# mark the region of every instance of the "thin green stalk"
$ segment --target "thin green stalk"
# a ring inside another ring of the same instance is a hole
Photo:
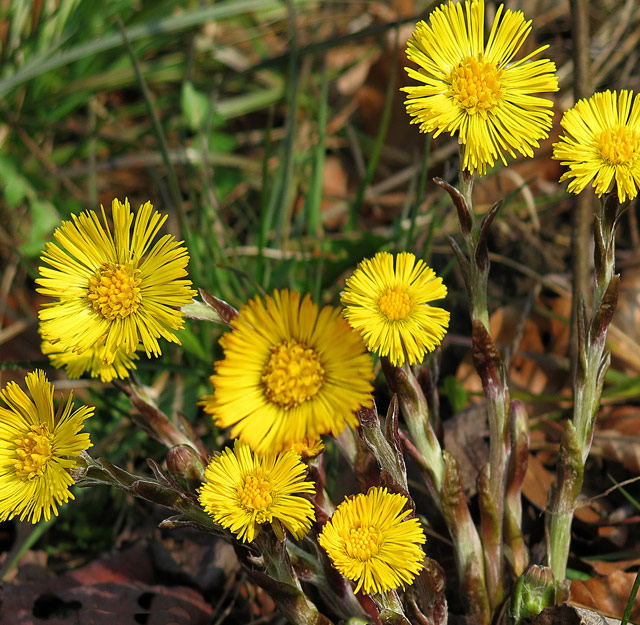
[[[276,178],[271,186],[267,183],[271,178],[268,165],[272,152],[272,134],[274,119],[274,111],[272,106],[269,111],[265,133],[263,156],[262,161],[261,184],[259,223],[257,242],[258,253],[256,259],[256,275],[259,281],[264,278],[265,266],[264,249],[266,245],[266,239],[268,231],[268,227],[265,222],[272,220],[272,216],[273,206],[269,199],[274,192],[273,187],[278,184],[279,176],[276,176]]]
[[[285,138],[283,148],[283,163],[282,167],[283,177],[281,193],[278,204],[279,208],[279,219],[278,230],[281,236],[280,247],[285,249],[289,228],[289,221],[291,213],[293,189],[293,176],[295,149],[296,119],[298,106],[299,84],[297,31],[295,10],[292,0],[286,0],[288,15],[289,52],[287,105],[288,111]]]
[[[469,282],[471,290],[469,294],[470,298],[472,319],[477,319],[482,323],[488,332],[490,331],[487,298],[488,272],[488,266],[482,268],[478,266],[476,255],[480,237],[480,229],[477,218],[474,212],[472,194],[475,175],[461,171],[460,181],[461,191],[465,201],[471,221],[471,230],[465,237],[468,249],[470,264],[470,278]]]
[[[397,28],[395,32],[394,52],[391,62],[391,71],[388,80],[387,90],[385,96],[385,103],[381,119],[379,128],[363,180],[360,185],[355,199],[352,205],[347,226],[348,231],[355,228],[358,215],[363,202],[366,190],[369,186],[376,171],[379,160],[387,133],[391,114],[393,101],[397,91],[396,82],[399,48],[398,43],[399,31]]]
[[[158,141],[164,164],[167,170],[169,188],[174,210],[178,219],[181,233],[188,242],[189,236],[189,231],[184,214],[182,203],[182,197],[176,173],[169,155],[169,151],[164,132],[151,97],[146,81],[142,73],[134,51],[128,38],[126,30],[121,20],[119,18],[118,23],[124,45],[129,55],[135,71],[136,77],[146,104],[155,134]]]
[[[448,451],[443,451],[431,425],[427,401],[409,365],[405,363],[401,369],[392,366],[387,359],[382,358],[382,367],[392,392],[398,393],[401,410],[409,431],[413,458],[424,472],[429,489],[442,513],[452,538],[461,588],[472,617],[479,623],[488,623],[490,619],[490,609],[486,586],[482,547],[478,533],[470,513],[456,459]]]
[[[24,541],[20,546],[13,554],[9,560],[0,572],[0,582],[9,571],[19,564],[22,558],[25,554],[43,535],[57,520],[57,516],[52,516],[49,520],[45,521],[44,519],[38,522],[32,529]]]
[[[127,40],[131,42],[145,38],[150,38],[173,33],[205,23],[244,14],[252,11],[282,8],[281,0],[227,0],[229,1],[171,16],[156,21],[148,22],[126,29],[125,35]],[[0,98],[16,87],[34,78],[69,64],[75,61],[119,47],[122,43],[123,35],[115,33],[73,47],[61,53],[55,53],[59,43],[54,43],[52,48],[30,59],[10,77],[0,81]],[[304,4],[310,0],[294,0],[296,4]]]
[[[431,134],[427,134],[425,137],[424,151],[421,165],[419,181],[416,190],[415,200],[411,210],[409,227],[407,231],[404,249],[408,250],[411,249],[415,228],[416,220],[421,201],[424,195],[429,167],[429,158],[431,150]],[[426,240],[430,242],[433,231],[435,220],[432,220],[429,231],[427,235]],[[422,259],[427,255],[423,252]]]
[[[325,57],[323,64],[320,80],[320,88],[317,126],[318,130],[317,142],[314,149],[311,179],[305,204],[305,213],[307,217],[308,233],[312,236],[322,237],[323,231],[321,205],[323,190],[323,179],[326,150],[325,146],[326,128],[328,117],[328,67]]]
[[[96,164],[96,157],[97,141],[96,137],[97,127],[97,117],[96,110],[97,102],[96,98],[91,98],[88,103],[88,118],[89,138],[87,146],[88,152],[89,174],[88,180],[90,205],[97,208],[98,198]]]
[[[630,619],[632,610],[634,605],[635,601],[640,585],[640,568],[639,568],[628,600],[623,617],[621,621],[621,625],[627,625]]]
[[[472,326],[472,353],[475,367],[481,379],[486,400],[490,439],[490,459],[488,474],[484,473],[482,483],[482,496],[480,501],[483,543],[487,577],[487,588],[492,607],[496,609],[504,600],[504,559],[503,555],[504,511],[510,448],[509,416],[510,410],[510,400],[506,369],[490,333],[487,291],[489,268],[489,255],[486,241],[489,228],[501,204],[495,203],[480,221],[474,213],[472,197],[474,174],[460,170],[460,192],[443,181],[436,180],[450,194],[458,213],[461,229],[466,245],[467,257],[455,244],[454,249],[463,269],[470,302]]]
[[[285,137],[281,147],[281,160],[267,202],[261,214],[258,244],[258,269],[257,278],[260,283],[264,285],[266,280],[263,251],[266,246],[278,214],[278,230],[281,236],[281,247],[286,240],[287,221],[290,213],[291,191],[293,172],[295,136],[295,119],[297,107],[298,89],[298,61],[295,18],[290,0],[288,4],[289,14],[289,33],[291,40],[289,51],[287,97],[288,109]]]
[[[571,526],[576,503],[582,488],[584,467],[591,447],[595,417],[600,401],[605,375],[609,365],[610,357],[606,352],[607,331],[616,306],[619,277],[615,275],[615,232],[618,221],[624,210],[613,195],[604,195],[601,201],[599,210],[594,221],[594,266],[593,305],[589,318],[582,302],[579,309],[577,329],[578,347],[574,378],[574,397],[573,420],[567,423],[561,441],[556,480],[550,494],[550,504],[546,519],[547,557],[556,582],[561,583],[565,578],[571,538]]]

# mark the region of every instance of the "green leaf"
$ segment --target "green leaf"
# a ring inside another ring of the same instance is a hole
[[[450,375],[445,377],[443,384],[443,389],[452,407],[453,412],[457,413],[463,410],[467,406],[468,397],[467,393],[462,384],[453,376]]]
[[[51,203],[45,200],[33,200],[30,204],[31,220],[30,227],[27,229],[25,241],[20,245],[20,249],[25,256],[30,257],[37,257],[44,248],[45,241],[53,230],[60,222],[60,218],[56,209]]]
[[[577,580],[586,581],[592,578],[593,576],[578,570],[567,567],[566,574],[567,579],[572,580]]]
[[[0,187],[8,205],[11,208],[17,208],[32,191],[30,183],[20,172],[12,160],[5,155],[0,154]]]
[[[196,90],[190,81],[183,82],[181,93],[181,106],[183,115],[189,127],[193,131],[197,131],[202,127],[206,119],[211,106],[209,98],[203,93]]]
[[[190,328],[186,327],[177,332],[177,335],[185,352],[192,355],[202,361],[207,361],[211,360],[211,356],[205,351],[198,337],[192,332]]]

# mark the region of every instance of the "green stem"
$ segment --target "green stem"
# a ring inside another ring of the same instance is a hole
[[[487,594],[482,547],[479,536],[468,507],[457,462],[449,452],[443,451],[430,423],[427,401],[409,365],[405,363],[401,369],[392,366],[387,359],[382,358],[383,370],[391,389],[398,394],[402,412],[416,453],[414,459],[425,473],[427,483],[444,517],[451,535],[460,579],[461,590],[473,618],[481,625],[490,622],[489,600]]]
[[[467,206],[471,220],[471,232],[464,234],[469,254],[470,266],[470,298],[472,319],[479,319],[489,332],[489,319],[487,299],[488,266],[480,268],[476,260],[476,252],[480,237],[480,229],[473,208],[472,194],[474,179],[474,175],[461,172],[460,181],[461,191]]]
[[[468,224],[461,224],[468,255],[468,287],[471,311],[474,363],[481,379],[487,402],[487,414],[490,433],[490,462],[488,480],[488,492],[480,502],[486,502],[485,519],[491,519],[491,523],[487,525],[483,540],[487,567],[487,585],[492,608],[497,608],[504,598],[503,559],[504,507],[510,444],[509,421],[510,398],[505,367],[492,339],[490,333],[487,293],[488,289],[489,261],[486,239],[488,228],[498,209],[497,204],[488,212],[480,223],[474,212],[472,195],[474,175],[461,170],[460,181],[461,193],[466,205]]]
[[[640,568],[637,573],[625,610],[622,620],[620,625],[627,625],[631,617],[631,614],[640,585]]]
[[[547,540],[548,562],[556,581],[560,583],[565,579],[571,536],[571,526],[576,503],[582,488],[584,466],[591,447],[595,417],[599,406],[604,378],[609,365],[609,357],[605,352],[608,327],[616,307],[618,278],[615,274],[615,233],[617,222],[624,209],[620,207],[615,197],[607,195],[602,198],[599,211],[594,221],[595,253],[595,270],[593,290],[593,308],[587,321],[583,303],[578,318],[578,337],[577,362],[575,367],[573,420],[567,424],[561,442],[556,481],[550,495],[550,504],[547,516]]]
[[[404,418],[414,444],[427,461],[436,490],[440,491],[444,483],[446,469],[442,454],[442,449],[429,420],[429,414],[427,402],[409,365],[405,362],[402,369],[411,388],[412,402],[406,402],[407,394],[400,394]]]

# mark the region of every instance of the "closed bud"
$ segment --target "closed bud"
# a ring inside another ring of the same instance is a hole
[[[204,474],[205,468],[199,455],[192,447],[185,445],[178,445],[171,448],[168,452],[166,461],[168,471],[173,479],[187,492],[194,492],[201,485],[204,480]]]
[[[512,596],[509,608],[509,622],[514,625],[518,625],[525,619],[535,616],[548,606],[553,604],[556,586],[551,569],[537,565],[531,565],[517,581]]]

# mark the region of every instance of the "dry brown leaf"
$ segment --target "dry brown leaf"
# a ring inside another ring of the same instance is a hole
[[[31,625],[35,622],[46,622],[51,625],[70,625],[76,623],[92,623],[96,625],[119,623],[145,622],[151,625],[206,625],[211,622],[212,608],[196,590],[183,586],[164,587],[152,583],[155,576],[147,550],[141,547],[134,547],[125,551],[119,552],[58,577],[53,576],[46,567],[33,565],[21,566],[14,583],[5,582],[0,592],[0,624]]]
[[[195,590],[185,587],[164,587],[131,582],[116,583],[110,582],[91,585],[74,585],[64,578],[20,585],[4,583],[0,608],[0,622],[15,625],[31,625],[35,622],[46,622],[51,625],[71,625],[77,623],[92,623],[96,625],[112,625],[116,623],[146,622],[150,625],[207,625],[211,622],[212,608]]]
[[[522,491],[525,497],[541,510],[546,510],[548,493],[554,478],[553,474],[545,468],[535,455],[529,454],[528,468],[523,483]]]
[[[608,341],[611,348],[614,365],[624,364],[624,370],[631,375],[636,375],[640,373],[640,267],[628,267],[622,272],[617,305],[613,320],[614,328]]]
[[[445,448],[452,453],[458,462],[465,491],[471,496],[475,494],[478,475],[482,466],[489,462],[489,448],[484,438],[487,434],[486,418],[482,405],[473,404],[444,422],[444,438]]]
[[[613,406],[604,414],[598,418],[597,424],[600,429],[605,430],[612,429],[624,434],[640,436],[640,406],[625,405],[623,406]]]
[[[523,621],[524,625],[620,625],[620,620],[607,617],[591,610],[576,606],[565,604],[546,607],[541,613],[534,617]]]
[[[595,561],[587,560],[586,563],[590,565],[593,570],[599,575],[606,576],[618,571],[624,571],[632,566],[636,566],[640,564],[640,558],[635,558],[637,559],[614,561],[616,562]]]
[[[627,573],[617,570],[604,577],[595,577],[587,581],[573,580],[570,587],[570,603],[593,609],[602,614],[615,618],[622,618],[636,575],[635,573]],[[640,618],[640,602],[637,597],[631,615],[631,620],[636,623]]]
[[[597,430],[594,436],[591,452],[592,456],[600,457],[618,462],[634,474],[640,473],[640,436],[632,436],[613,430]]]

